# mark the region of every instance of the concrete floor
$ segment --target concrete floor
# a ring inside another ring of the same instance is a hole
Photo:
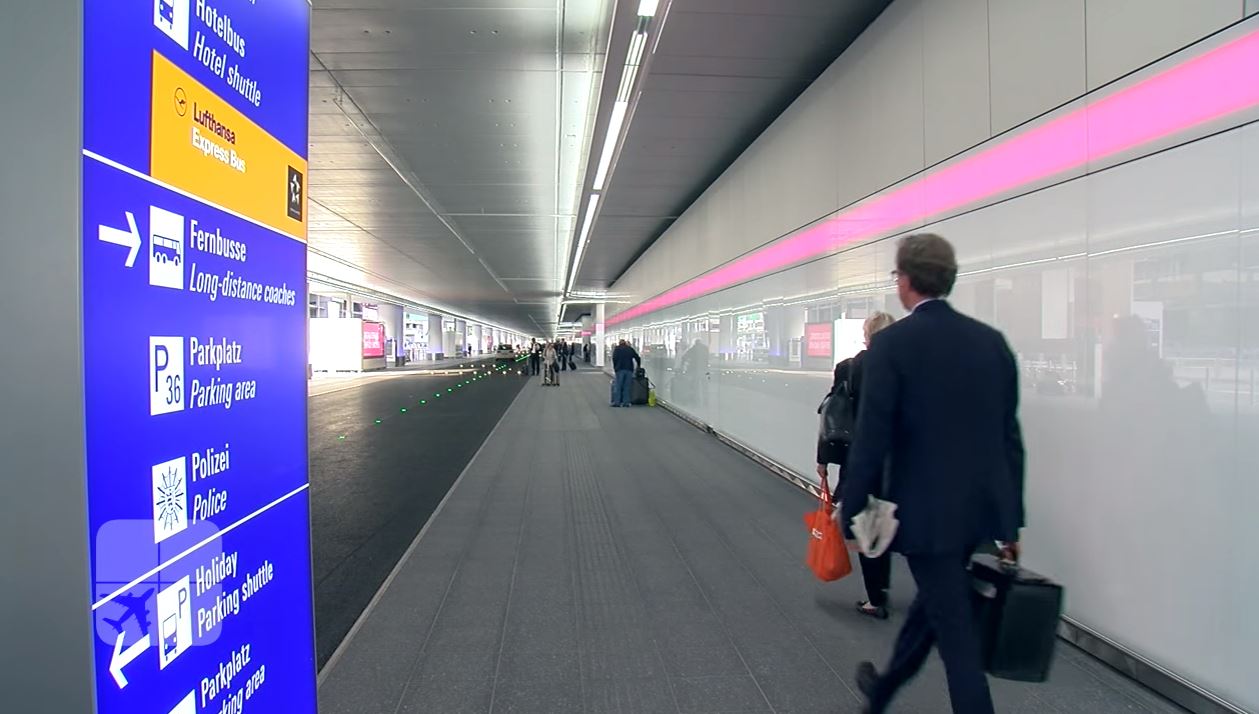
[[[472,380],[475,374],[448,375],[417,373],[364,380],[332,393],[312,395],[309,401],[309,436],[316,633],[319,666],[325,663],[525,382],[526,377],[495,375]],[[477,363],[483,374],[494,367],[491,361]]]
[[[858,576],[829,584],[817,582],[802,563],[805,541],[801,516],[812,505],[806,496],[719,442],[657,408],[610,409],[606,376],[590,371],[567,376],[560,388],[544,388],[532,379],[466,470],[353,637],[323,673],[319,707],[324,714],[391,712],[858,712],[851,676],[860,659],[885,660],[914,588],[899,559],[893,577],[893,619],[887,623],[854,614],[852,604],[862,595]],[[1000,712],[1171,712],[1179,710],[1062,642],[1050,682],[1034,685],[992,680]],[[895,704],[896,712],[948,712],[943,669],[935,657]]]

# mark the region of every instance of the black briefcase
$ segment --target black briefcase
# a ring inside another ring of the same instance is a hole
[[[970,570],[975,596],[976,620],[979,629],[983,660],[988,673],[996,677],[1018,681],[1042,682],[1047,679],[1052,661],[1062,607],[1063,587],[1045,577],[1020,566],[1005,564],[995,555],[977,554],[972,558]]]

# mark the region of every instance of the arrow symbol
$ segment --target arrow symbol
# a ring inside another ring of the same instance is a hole
[[[134,660],[150,646],[150,635],[145,635],[125,649],[123,649],[124,633],[119,633],[110,662],[109,670],[120,689],[126,687],[128,682],[122,671],[125,666]]]
[[[99,226],[98,236],[101,241],[130,248],[125,264],[127,268],[133,267],[142,242],[133,213],[129,211],[125,213],[128,222],[129,230],[123,230],[103,225]]]

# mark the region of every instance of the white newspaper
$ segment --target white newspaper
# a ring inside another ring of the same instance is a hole
[[[887,551],[895,537],[899,524],[895,516],[897,504],[870,495],[867,506],[852,519],[851,530],[856,539],[861,553],[868,558],[877,558]]]

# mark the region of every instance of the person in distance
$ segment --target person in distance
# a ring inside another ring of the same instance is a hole
[[[543,385],[553,385],[558,386],[559,382],[558,369],[558,355],[555,343],[547,342],[543,350],[542,358],[544,374]]]
[[[890,583],[891,561],[890,551],[874,558],[858,553],[867,599],[856,604],[857,612],[883,621],[888,618],[888,591]],[[859,410],[866,349],[836,364],[832,387],[826,396],[830,399],[847,399],[846,407],[854,416]],[[842,483],[847,473],[847,465],[852,443],[841,440],[828,440],[819,434],[817,449],[817,472],[820,479],[828,479],[828,465],[833,464],[840,466],[836,486],[832,491],[832,502],[838,502]],[[865,319],[863,326],[864,339],[867,349],[875,334],[894,323],[896,318],[885,312],[875,312]],[[884,495],[881,482],[872,494],[881,499]]]
[[[887,468],[887,499],[898,505],[899,528],[891,548],[905,555],[918,589],[884,673],[865,661],[858,667],[857,682],[871,714],[883,712],[900,687],[917,673],[934,645],[944,661],[953,713],[990,714],[993,708],[971,609],[968,564],[973,551],[985,540],[1010,542],[1007,555],[1016,558],[1018,533],[1024,523],[1023,498],[1024,449],[1018,419],[1018,373],[1016,359],[1003,336],[994,329],[955,311],[945,299],[956,281],[957,265],[953,247],[935,234],[915,234],[902,239],[897,249],[895,277],[900,301],[911,314],[874,336],[864,362],[861,405],[843,488],[842,518],[845,525],[866,506],[870,495],[878,493]]]

